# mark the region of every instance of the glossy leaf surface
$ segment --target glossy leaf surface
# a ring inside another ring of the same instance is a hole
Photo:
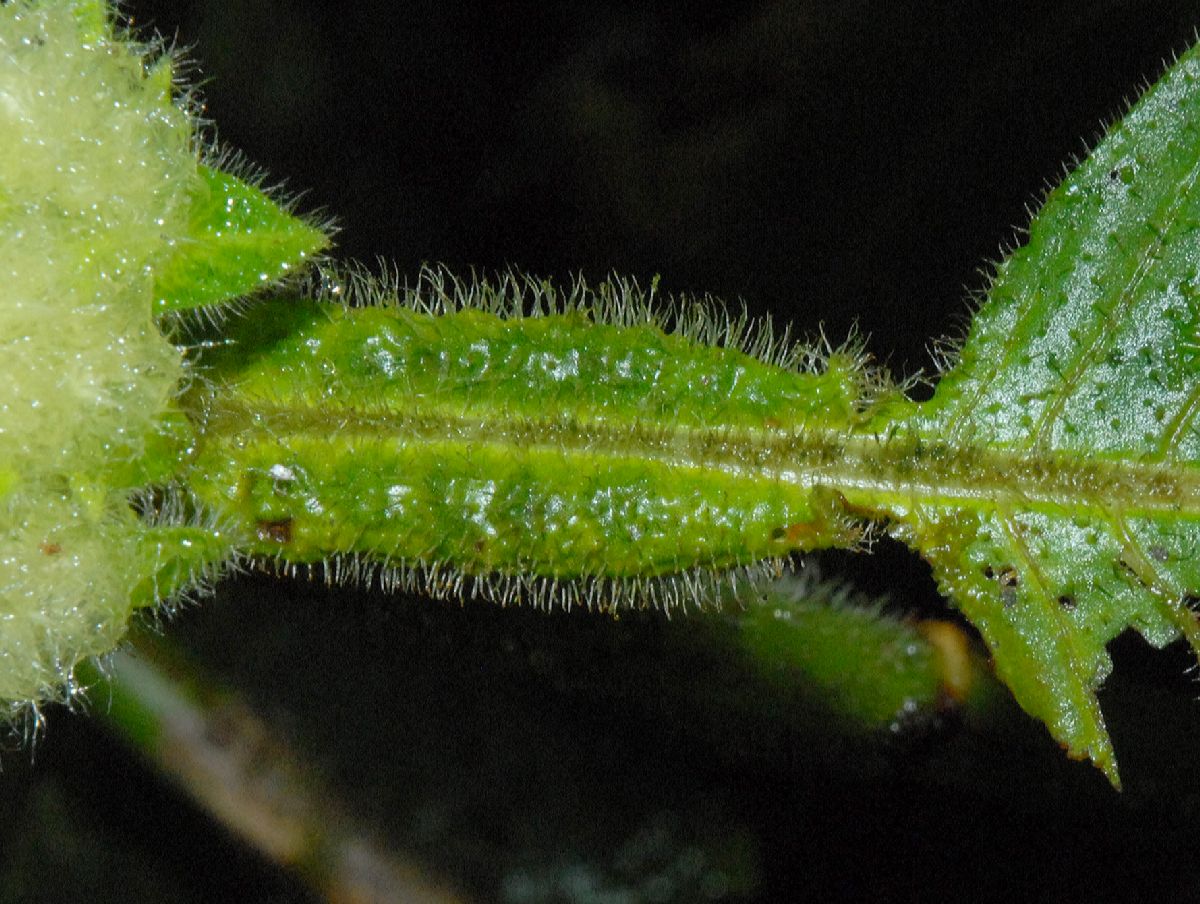
[[[1154,644],[1200,636],[1190,605],[1200,589],[1199,249],[1200,69],[1195,51],[1184,57],[1047,200],[1024,245],[1001,265],[960,357],[929,403],[914,407],[837,355],[800,374],[735,342],[727,349],[711,327],[676,337],[605,305],[506,311],[485,286],[470,304],[439,307],[442,288],[430,283],[381,306],[304,313],[269,342],[249,341],[215,369],[222,391],[195,403],[206,428],[195,486],[206,504],[229,513],[254,537],[250,551],[305,563],[345,552],[389,563],[449,569],[450,574],[629,579],[727,567],[800,549],[856,543],[853,519],[882,522],[929,560],[946,594],[978,625],[1015,697],[1075,756],[1090,757],[1117,782],[1116,763],[1095,692],[1111,668],[1106,643],[1132,625]]]
[[[977,312],[958,364],[943,378],[934,397],[909,427],[952,458],[987,448],[978,479],[996,491],[961,501],[914,499],[912,507],[894,512],[896,531],[931,560],[942,586],[979,628],[993,651],[998,670],[1027,710],[1042,719],[1073,755],[1089,756],[1116,778],[1115,763],[1094,692],[1111,666],[1104,644],[1131,625],[1157,646],[1183,633],[1195,646],[1199,636],[1191,607],[1200,591],[1200,160],[1200,59],[1192,49],[1168,72],[1047,200],[1032,225],[1027,243],[999,266],[987,300]]]

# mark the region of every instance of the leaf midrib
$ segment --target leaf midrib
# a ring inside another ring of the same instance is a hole
[[[642,458],[680,468],[708,469],[769,482],[782,482],[838,493],[854,513],[874,518],[902,515],[919,506],[992,511],[1002,507],[1066,516],[1088,516],[1100,519],[1166,516],[1200,521],[1200,469],[1174,463],[1150,463],[1066,456],[1062,453],[929,442],[921,435],[896,432],[890,435],[815,428],[792,432],[736,427],[681,427],[559,418],[491,417],[416,408],[375,412],[307,405],[254,404],[227,403],[209,406],[204,420],[206,442],[236,437],[246,442],[255,436],[275,445],[286,435],[332,440],[337,437],[507,447],[516,453],[538,449],[619,458]]]

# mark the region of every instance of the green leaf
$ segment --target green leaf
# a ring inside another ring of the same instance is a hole
[[[419,583],[434,592],[461,591],[464,576],[505,598],[514,585],[488,578],[545,578],[549,600],[573,580],[587,602],[605,607],[635,597],[644,578],[741,566],[820,546],[852,544],[860,536],[827,492],[761,470],[770,436],[786,437],[813,419],[841,428],[870,416],[857,406],[863,377],[848,355],[830,355],[820,369],[787,369],[753,358],[737,348],[705,345],[688,333],[722,327],[717,318],[678,322],[670,334],[655,323],[637,287],[617,282],[578,290],[565,302],[545,285],[524,278],[450,287],[449,311],[432,313],[447,297],[443,274],[427,270],[417,288],[387,304],[355,308],[291,300],[265,304],[229,327],[226,350],[206,357],[207,377],[187,401],[203,432],[190,485],[203,503],[256,539],[247,552],[306,564],[338,555],[361,556],[404,570],[452,569],[457,580]],[[658,600],[694,603],[698,586],[691,575],[665,589]],[[811,447],[788,445],[798,456],[826,454],[815,437]]]
[[[81,39],[85,42],[112,39],[112,25],[110,19],[110,9],[107,0],[75,0],[72,4],[72,12],[78,25]]]
[[[397,296],[371,289],[362,307],[303,303],[265,308],[204,362],[211,372],[184,402],[199,434],[188,485],[200,504],[250,539],[243,552],[289,563],[325,563],[333,576],[361,574],[364,559],[397,585],[450,596],[483,589],[504,602],[530,589],[536,602],[638,603],[694,600],[712,573],[827,545],[856,545],[870,522],[880,522],[928,559],[942,587],[979,629],[1014,696],[1076,757],[1090,757],[1117,784],[1116,760],[1095,693],[1112,667],[1106,644],[1131,626],[1157,646],[1182,635],[1200,647],[1194,604],[1200,593],[1200,145],[1200,51],[1189,51],[1047,200],[1022,247],[1000,266],[955,368],[945,374],[932,400],[917,406],[852,355],[794,351],[715,309],[682,307],[662,319],[626,284],[610,283],[563,298],[531,279],[459,284],[431,270]],[[246,291],[245,284],[219,281],[206,300]],[[223,221],[210,211],[197,219],[216,232]]]
[[[1026,710],[1043,720],[1072,755],[1090,757],[1117,783],[1116,764],[1095,693],[1111,666],[1105,644],[1131,625],[1157,646],[1183,633],[1195,647],[1200,636],[1191,606],[1200,591],[1200,189],[1200,54],[1190,50],[1050,196],[1031,226],[1027,243],[998,267],[988,298],[975,317],[959,362],[941,381],[933,399],[905,427],[974,474],[975,489],[959,498],[924,498],[891,510],[896,533],[927,556],[943,588],[979,628],[993,653],[998,671]]]
[[[330,244],[326,233],[289,213],[262,191],[226,172],[201,165],[189,198],[188,225],[185,235],[175,240],[171,253],[155,274],[154,313],[184,310],[215,304],[255,292],[288,275]]]
[[[0,343],[4,365],[0,394],[0,712],[15,713],[24,702],[60,697],[78,659],[104,652],[120,639],[134,605],[136,588],[159,570],[154,559],[142,553],[145,525],[131,507],[147,481],[171,481],[189,443],[190,426],[172,408],[186,368],[181,355],[151,320],[151,275],[174,237],[181,235],[190,181],[196,174],[193,122],[187,110],[171,103],[169,62],[152,60],[148,47],[128,41],[104,2],[0,3],[0,273]]]

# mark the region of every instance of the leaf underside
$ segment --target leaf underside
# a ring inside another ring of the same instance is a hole
[[[1111,667],[1105,644],[1131,625],[1158,647],[1183,633],[1195,648],[1200,637],[1191,607],[1200,593],[1200,239],[1200,57],[1193,48],[1174,66],[1048,198],[1029,230],[1028,242],[998,267],[987,299],[975,316],[958,364],[942,378],[934,397],[903,427],[954,457],[984,448],[977,482],[994,489],[975,498],[920,501],[891,510],[895,532],[929,559],[943,589],[983,633],[1001,676],[1027,711],[1043,720],[1072,755],[1091,758],[1117,784],[1116,762],[1094,692]],[[1062,493],[1033,494],[1026,487],[1062,486]]]

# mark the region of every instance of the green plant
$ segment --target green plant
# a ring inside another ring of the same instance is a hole
[[[1090,756],[1116,781],[1116,767],[1093,692],[1109,669],[1105,643],[1132,624],[1156,644],[1197,632],[1188,602],[1197,592],[1196,306],[1187,240],[1194,221],[1196,59],[1188,55],[1049,199],[1024,246],[1002,265],[960,356],[929,402],[918,405],[852,350],[798,348],[711,305],[661,305],[623,281],[563,292],[520,276],[461,283],[431,269],[411,288],[355,288],[358,278],[327,272],[313,299],[289,284],[233,321],[193,316],[254,289],[324,247],[323,233],[285,214],[255,188],[194,158],[189,120],[169,103],[169,62],[142,76],[139,53],[110,38],[103,4],[6,6],[5,140],[84,155],[62,162],[4,147],[2,261],[20,277],[3,312],[14,374],[5,442],[5,626],[0,696],[20,702],[68,685],[74,662],[114,644],[130,611],[197,586],[242,554],[354,575],[378,566],[386,583],[612,607],[627,602],[689,602],[722,590],[722,574],[812,548],[857,545],[879,524],[927,557],[947,592],[980,629],[1013,693],[1075,755]],[[103,110],[34,109],[28,85],[59,80],[47,104],[85,95],[70,80],[105,86]],[[62,133],[66,124],[109,128],[108,105],[126,114],[127,142]],[[25,265],[36,246],[69,263],[53,270]],[[47,367],[48,347],[64,360]]]

